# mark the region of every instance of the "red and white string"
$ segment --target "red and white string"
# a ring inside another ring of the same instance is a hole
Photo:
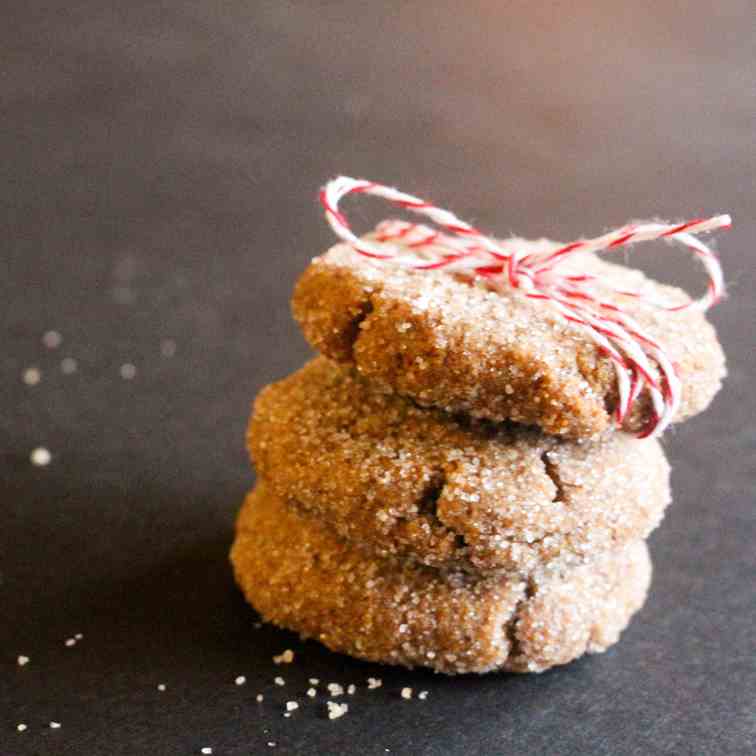
[[[404,192],[370,181],[339,177],[328,183],[319,193],[327,221],[338,237],[349,244],[358,254],[384,263],[420,270],[438,270],[482,280],[495,289],[518,289],[525,297],[545,303],[588,335],[614,365],[617,378],[618,400],[614,418],[621,427],[641,392],[647,388],[652,402],[652,417],[639,436],[658,436],[673,419],[681,400],[681,383],[678,370],[660,343],[649,335],[616,301],[624,297],[638,305],[657,308],[673,313],[691,309],[705,311],[718,302],[725,292],[722,271],[715,254],[696,235],[731,226],[729,214],[672,224],[656,222],[632,223],[598,237],[545,248],[543,244],[520,242],[514,245],[491,238],[446,210]],[[585,252],[601,252],[639,242],[662,239],[677,242],[687,248],[703,265],[708,277],[707,291],[700,299],[681,304],[656,301],[645,293],[611,288],[593,275],[560,270],[562,263]],[[338,205],[347,195],[364,194],[379,197],[403,209],[426,216],[437,228],[396,220],[382,221],[368,239],[356,236]],[[612,302],[599,293],[597,284],[613,293]]]

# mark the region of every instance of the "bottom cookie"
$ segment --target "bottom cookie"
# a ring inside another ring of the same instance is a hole
[[[651,577],[651,564],[645,542],[639,541],[556,576],[527,580],[499,578],[478,579],[375,556],[337,537],[317,520],[295,512],[261,486],[248,495],[239,515],[231,557],[237,581],[249,602],[270,622],[320,641],[329,649],[372,661],[408,666],[425,666],[448,674],[504,670],[535,673],[571,661],[585,653],[602,652],[617,641],[622,630],[644,602]]]

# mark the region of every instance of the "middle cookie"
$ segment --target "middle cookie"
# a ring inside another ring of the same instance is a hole
[[[658,442],[614,433],[592,442],[569,442],[520,426],[496,424],[418,407],[405,398],[376,391],[355,372],[318,357],[291,376],[264,389],[257,398],[247,438],[259,474],[272,491],[296,507],[312,512],[342,537],[367,546],[380,555],[394,554],[436,568],[484,573],[504,571],[525,575],[588,561],[594,556],[647,536],[657,526],[670,499],[668,465]]]

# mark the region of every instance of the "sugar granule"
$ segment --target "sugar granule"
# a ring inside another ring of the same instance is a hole
[[[41,372],[38,368],[34,367],[30,367],[23,371],[22,379],[25,384],[29,386],[37,385],[40,381],[42,376]]]
[[[382,679],[370,677],[367,679],[368,689],[372,690],[378,688],[382,687]]]
[[[77,369],[78,365],[77,361],[73,358],[67,357],[62,360],[60,365],[62,373],[68,375],[75,373]]]
[[[169,358],[175,355],[177,346],[175,341],[171,339],[165,339],[161,341],[160,350],[163,357]]]
[[[83,635],[82,633],[76,633],[74,636],[74,638],[78,641],[82,640],[84,636]]]
[[[132,380],[136,375],[137,371],[136,366],[130,363],[126,363],[120,366],[120,373],[121,377],[125,380]]]
[[[69,638],[64,641],[64,645],[67,647],[72,647],[76,645],[77,641],[74,636]]]
[[[330,683],[326,686],[329,692],[332,697],[336,697],[340,696],[344,694],[344,689],[340,684],[334,683]]]
[[[278,665],[283,663],[286,664],[293,662],[294,658],[294,653],[291,649],[287,649],[279,655],[273,656],[273,660],[274,664]]]
[[[308,697],[313,698],[316,696],[317,692],[315,688],[311,687],[307,690],[306,694]]]
[[[213,749],[210,747],[205,747],[201,748],[201,754],[206,754],[208,755],[213,753]]]
[[[235,678],[235,684],[238,686],[244,685],[246,682],[246,677],[242,675],[240,675]]]
[[[287,701],[286,704],[286,710],[290,712],[295,710],[299,708],[299,706],[298,702],[294,701]]]
[[[58,729],[62,727],[61,723],[55,721],[51,721],[48,726],[52,729]]]
[[[31,452],[30,459],[35,466],[46,466],[50,463],[52,456],[48,449],[44,447],[37,447]]]
[[[339,718],[346,714],[348,710],[348,704],[344,703],[340,703],[329,701],[327,703],[328,714],[328,718],[331,720]]]
[[[61,370],[63,374],[69,375],[74,373],[77,369],[78,365],[76,359],[69,357],[65,357],[61,362]]]
[[[270,747],[274,747],[276,746],[276,742],[274,741],[268,741],[267,745]]]
[[[404,699],[408,700],[412,698],[413,691],[412,688],[408,687],[404,687],[401,691],[401,697]]]
[[[356,691],[356,685],[352,684],[350,684],[347,689],[348,696],[349,695],[353,695]]]
[[[42,339],[44,346],[50,349],[55,349],[59,347],[62,342],[62,338],[61,334],[54,330],[50,330],[43,335]]]
[[[274,683],[279,686],[284,686],[285,682],[283,678],[279,676],[278,675],[275,679],[274,677]]]
[[[157,685],[157,690],[161,692],[164,692],[166,689],[166,685],[162,683]]]
[[[256,701],[259,703],[263,702],[264,698],[265,697],[261,694],[257,694],[256,697]]]
[[[28,664],[30,660],[31,659],[27,656],[23,655],[19,655],[17,658],[17,664],[22,667]]]
[[[309,678],[308,682],[309,682],[310,685],[316,686],[318,685],[320,681],[319,678]]]
[[[428,695],[428,690],[423,690],[425,691],[421,691],[418,695],[419,700],[426,700]]]
[[[18,732],[23,732],[27,729],[27,725],[23,723],[19,723],[16,728]]]

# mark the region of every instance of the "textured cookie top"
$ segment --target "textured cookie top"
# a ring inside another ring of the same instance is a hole
[[[291,376],[262,390],[256,401],[247,441],[259,474],[270,490],[294,505],[313,512],[346,539],[369,546],[378,553],[395,554],[441,568],[486,572],[496,570],[528,574],[586,560],[600,552],[645,536],[657,525],[669,500],[668,467],[658,442],[616,433],[591,442],[570,442],[513,424],[497,424],[420,407],[395,394],[383,394],[355,372],[319,357]]]
[[[600,555],[594,562],[557,574],[527,580],[496,577],[478,580],[462,575],[450,575],[398,560],[374,556],[343,540],[317,519],[296,513],[266,489],[258,488],[248,497],[237,521],[237,536],[230,554],[237,581],[248,599],[267,620],[318,640],[329,648],[369,660],[409,666],[426,666],[445,673],[485,672],[497,669],[537,671],[568,662],[586,652],[600,652],[616,641],[632,614],[643,604],[652,569],[644,542],[635,542],[622,549]]]
[[[375,262],[354,252],[347,244],[339,244],[311,263],[296,285],[292,309],[310,344],[331,359],[352,365],[383,388],[410,397],[419,404],[499,421],[506,419],[539,426],[547,433],[576,438],[594,437],[610,427],[618,398],[614,366],[581,329],[560,317],[553,309],[514,290],[496,292],[441,271],[419,271]],[[623,297],[621,304],[652,338],[660,342],[677,366],[684,386],[677,421],[706,409],[725,376],[724,356],[713,328],[697,310],[673,313],[647,309]],[[683,291],[648,280],[641,272],[602,261],[588,253],[564,265],[565,272],[596,274],[608,287],[639,291],[652,299],[682,303],[691,301]],[[651,417],[651,403],[645,390],[624,423],[624,430],[641,431]],[[619,302],[608,289],[603,293],[605,300]]]

